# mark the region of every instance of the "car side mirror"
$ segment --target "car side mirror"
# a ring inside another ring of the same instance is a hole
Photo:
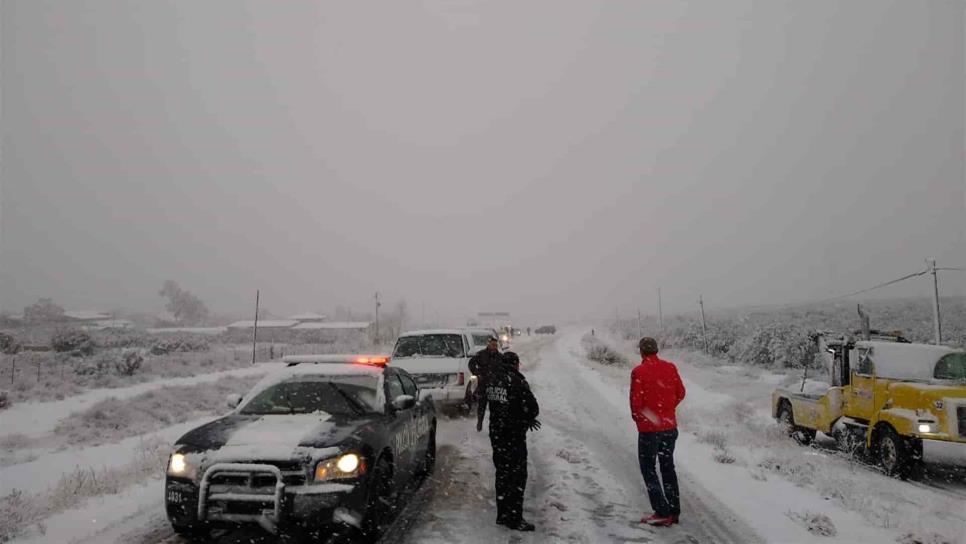
[[[411,408],[415,406],[416,400],[414,396],[403,394],[405,395],[400,395],[395,398],[392,403],[393,407],[397,410],[403,410]]]
[[[235,409],[240,403],[242,399],[241,395],[232,393],[226,396],[226,402],[229,408]]]

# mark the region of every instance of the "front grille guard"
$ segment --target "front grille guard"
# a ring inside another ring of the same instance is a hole
[[[205,520],[238,522],[251,521],[257,522],[273,532],[281,517],[285,486],[282,472],[277,466],[266,464],[220,463],[211,466],[205,471],[200,484],[198,507],[198,518],[200,522]],[[257,474],[271,474],[276,480],[274,494],[258,493],[241,493],[233,492],[217,494],[209,494],[212,479],[215,475],[225,473],[246,476],[252,478]],[[272,503],[274,512],[270,515],[260,514],[238,514],[220,513],[208,514],[208,501]]]

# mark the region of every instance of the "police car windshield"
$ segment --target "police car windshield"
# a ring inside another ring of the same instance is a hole
[[[428,334],[400,337],[394,350],[393,357],[400,358],[421,356],[426,357],[447,357],[456,358],[464,356],[462,336],[458,334]]]
[[[379,411],[376,400],[378,382],[377,378],[368,376],[300,376],[270,386],[259,392],[241,408],[240,413],[248,415],[293,414],[301,414],[323,412],[334,415],[357,415]]]

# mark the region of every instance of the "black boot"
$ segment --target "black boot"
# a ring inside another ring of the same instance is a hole
[[[497,522],[502,525],[503,525],[512,530],[521,531],[535,531],[535,525],[521,518],[515,521],[511,521]]]

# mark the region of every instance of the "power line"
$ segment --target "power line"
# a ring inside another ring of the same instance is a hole
[[[867,288],[822,299],[788,303],[782,304],[765,304],[742,307],[745,309],[768,308],[778,308],[815,305],[850,297],[865,293],[885,287],[913,278],[925,275],[931,272],[931,267],[921,271],[903,276],[889,281],[883,282]]]

